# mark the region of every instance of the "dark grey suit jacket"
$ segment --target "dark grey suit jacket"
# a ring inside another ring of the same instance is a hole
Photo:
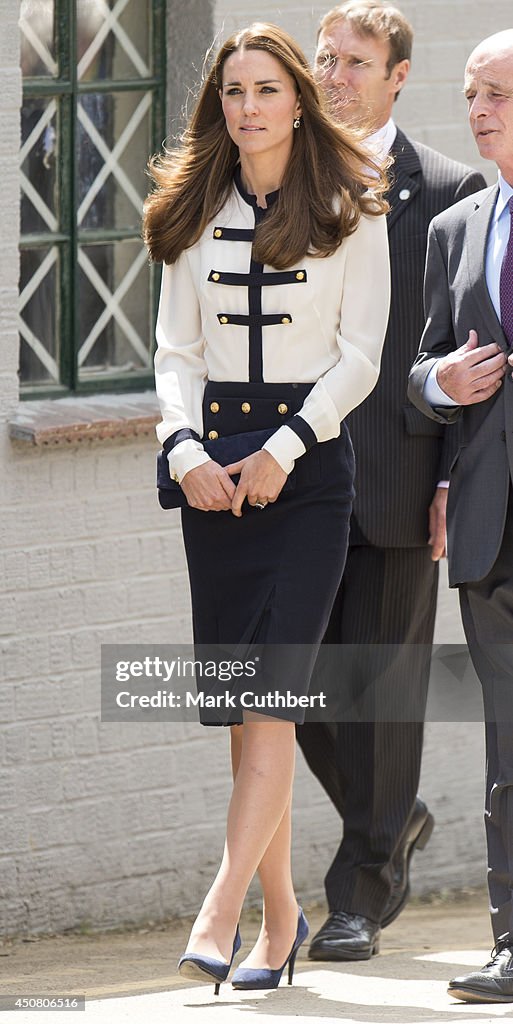
[[[356,453],[356,493],[351,541],[361,532],[369,543],[382,547],[408,547],[425,545],[428,538],[428,510],[438,481],[448,477],[449,466],[455,452],[455,436],[439,422],[429,421],[410,404],[406,395],[408,373],[417,352],[424,325],[422,289],[429,223],[435,215],[460,199],[483,187],[485,183],[481,174],[409,139],[399,129],[391,151],[394,158],[391,188],[387,197],[391,205],[388,220],[392,284],[391,309],[378,384],[367,400],[349,416],[347,421]]]
[[[513,382],[509,373],[498,392],[487,401],[464,407],[430,407],[423,398],[424,382],[435,361],[466,342],[471,328],[477,330],[480,346],[495,341],[508,353],[508,344],[490,298],[485,279],[486,241],[499,188],[495,185],[464,200],[434,219],[430,229],[426,270],[425,295],[427,321],[421,342],[419,354],[410,373],[409,397],[424,414],[440,424],[461,421],[460,446],[451,469],[448,505],[448,538],[449,580],[451,586],[484,579],[496,560],[503,534],[508,500],[510,473],[513,468]]]

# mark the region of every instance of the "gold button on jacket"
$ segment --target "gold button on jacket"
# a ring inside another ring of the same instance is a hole
[[[288,406],[284,403],[280,403],[277,408],[277,411],[282,415],[286,414],[288,411]]]
[[[214,430],[210,430],[208,434],[208,439],[210,440],[214,440],[218,438],[218,432]]]
[[[218,413],[220,408],[219,404],[215,401],[214,401],[210,403],[210,411],[213,413]]]
[[[220,274],[216,272],[214,273],[212,273],[212,280],[217,281],[220,279]]]
[[[222,230],[220,229],[216,229],[214,232],[214,237],[219,238],[223,237],[222,236]]]
[[[296,279],[300,281],[303,280],[304,280],[305,276],[304,272],[302,271],[300,271],[296,273]]]
[[[248,414],[251,410],[251,406],[249,402],[243,402],[241,406],[241,409],[243,413]]]
[[[227,324],[228,322],[228,317],[224,316],[221,316],[220,319],[220,323],[223,324]]]
[[[282,324],[289,324],[291,323],[291,319],[288,317],[283,317],[281,321]]]

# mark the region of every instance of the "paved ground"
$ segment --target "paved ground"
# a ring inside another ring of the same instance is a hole
[[[211,986],[185,984],[175,972],[176,961],[187,940],[189,921],[170,922],[154,929],[105,934],[56,936],[29,941],[17,940],[0,945],[0,1006],[5,995],[86,994],[86,1012],[78,1017],[87,1024],[209,1024],[240,1024],[251,1016],[261,1024],[293,1020],[367,1024],[431,1024],[435,1022],[484,1024],[501,1018],[513,1020],[513,1003],[501,1006],[465,1005],[448,998],[445,985],[450,977],[487,961],[491,943],[485,895],[480,894],[454,900],[411,904],[396,923],[383,933],[382,952],[371,961],[358,964],[318,964],[307,961],[305,949],[299,959],[292,989],[284,983],[277,992],[237,993],[227,983],[216,1000]],[[243,950],[248,948],[258,929],[258,914],[250,911],[242,919]],[[0,1024],[35,1024],[35,1012],[7,1010],[0,1015]],[[41,1024],[53,1024],[78,1019],[69,1013],[47,1011]],[[324,921],[324,907],[306,908],[313,932]]]

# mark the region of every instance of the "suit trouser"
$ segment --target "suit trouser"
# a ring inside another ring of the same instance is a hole
[[[308,723],[298,728],[298,740],[309,766],[324,787],[344,821],[344,837],[325,879],[328,907],[362,915],[380,922],[391,892],[393,878],[392,857],[404,834],[414,805],[420,773],[423,733],[423,720],[429,677],[430,655],[437,599],[438,564],[431,561],[431,548],[380,549],[367,544],[350,546],[342,582],[337,595],[325,639],[326,643],[373,645],[408,644],[402,663],[395,650],[390,686],[414,694],[416,707],[422,711],[411,721],[374,721],[334,723]]]
[[[488,855],[488,883],[492,924],[495,940],[506,932],[513,936],[513,503],[510,497],[506,526],[500,551],[492,570],[481,582],[462,585],[459,589],[463,623],[471,657],[482,686],[485,718],[486,754],[487,761],[486,776],[485,821]]]

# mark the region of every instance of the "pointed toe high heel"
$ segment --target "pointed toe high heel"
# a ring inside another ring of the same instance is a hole
[[[232,987],[239,990],[260,989],[272,989],[278,987],[284,970],[288,963],[288,984],[292,985],[296,956],[299,948],[309,934],[309,927],[302,909],[298,907],[298,925],[296,937],[289,955],[281,968],[275,970],[267,968],[252,968],[238,967],[234,973],[232,980]]]
[[[237,925],[230,962],[228,963],[209,957],[193,953],[185,953],[180,959],[178,965],[178,971],[182,976],[191,980],[214,982],[216,996],[219,995],[220,984],[227,979],[233,960],[241,945],[239,928]]]

